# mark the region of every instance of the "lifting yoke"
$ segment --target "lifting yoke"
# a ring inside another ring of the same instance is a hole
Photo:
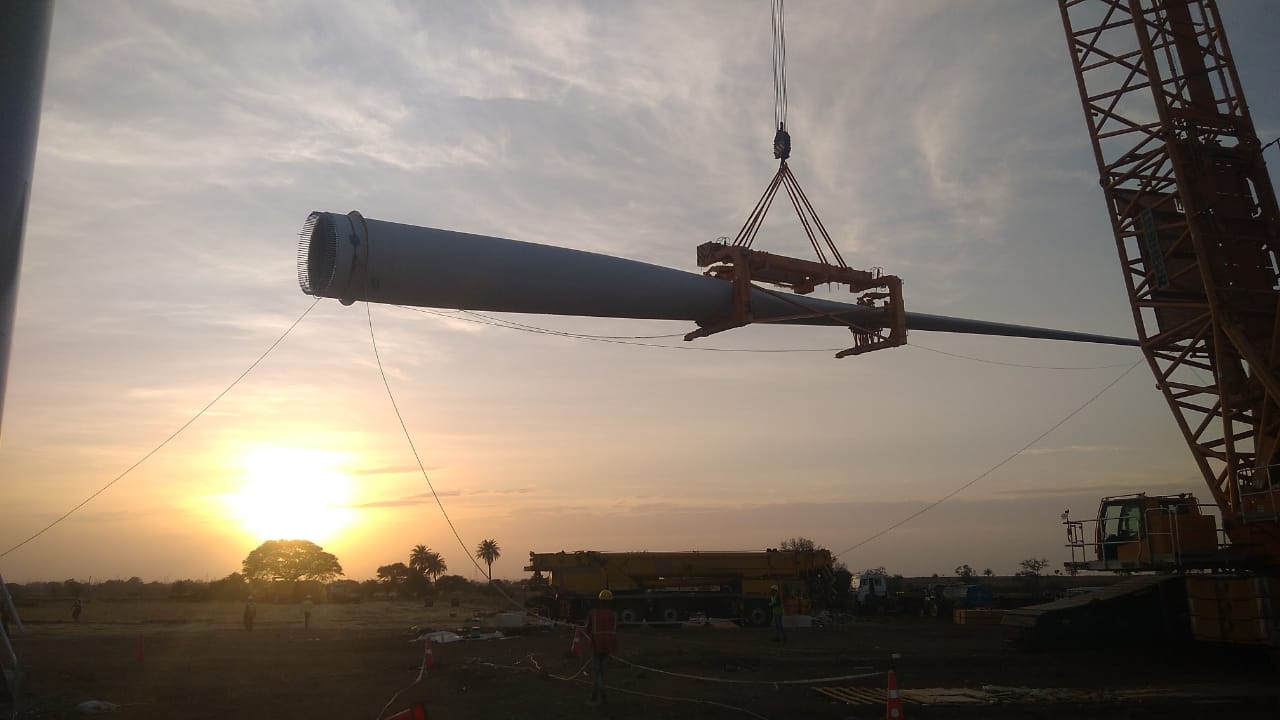
[[[733,241],[723,238],[697,246],[697,265],[706,269],[704,275],[732,281],[732,308],[728,317],[716,323],[703,325],[683,338],[689,341],[753,323],[751,303],[753,293],[759,291],[796,306],[798,314],[773,321],[826,316],[848,326],[854,337],[854,346],[836,353],[838,358],[906,344],[906,316],[902,294],[902,280],[896,276],[882,274],[878,268],[868,271],[851,268],[845,262],[787,164],[791,149],[791,138],[786,127],[785,37],[783,27],[783,0],[773,0],[775,118],[774,157],[780,161],[779,169]],[[751,249],[751,245],[780,187],[784,188],[818,257],[817,261],[788,257]],[[857,324],[837,314],[815,308],[790,296],[760,287],[756,282],[778,286],[799,295],[811,294],[818,285],[845,285],[857,296],[856,304],[883,310],[879,324]],[[836,263],[828,262],[824,245]]]

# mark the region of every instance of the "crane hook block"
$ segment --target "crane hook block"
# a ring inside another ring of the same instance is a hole
[[[788,159],[791,153],[791,138],[784,126],[780,125],[775,135],[774,142],[774,157],[780,160],[784,160]]]

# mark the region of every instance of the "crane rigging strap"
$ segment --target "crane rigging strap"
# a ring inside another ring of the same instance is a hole
[[[754,207],[746,221],[735,237],[732,245],[747,248],[751,247],[780,187],[784,187],[819,261],[827,265],[833,264],[841,268],[849,268],[833,240],[785,160],[780,163],[779,169]],[[834,263],[829,261],[824,247],[829,250]]]

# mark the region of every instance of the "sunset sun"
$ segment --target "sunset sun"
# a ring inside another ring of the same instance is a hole
[[[351,481],[338,467],[343,456],[338,453],[313,449],[286,448],[269,446],[254,449],[243,457],[244,473],[240,490],[229,498],[230,513],[245,531],[261,539],[304,539],[321,542],[331,539],[352,521],[354,512],[348,505],[351,495]]]

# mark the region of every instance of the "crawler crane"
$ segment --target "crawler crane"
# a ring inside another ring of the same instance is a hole
[[[1173,574],[1132,579],[1117,585],[1110,598],[1154,619],[1151,626],[1167,636],[1171,618],[1187,618],[1191,634],[1202,640],[1276,646],[1278,640],[1276,606],[1280,598],[1280,335],[1277,331],[1280,280],[1276,252],[1280,223],[1275,193],[1214,0],[1058,0],[1142,351],[1204,478],[1222,527],[1191,494],[1168,496],[1128,495],[1103,499],[1095,520],[1067,522],[1072,570],[1157,571]],[[1025,609],[1006,622],[1048,632],[1081,623],[1087,604],[1104,598],[1084,598]],[[1159,607],[1129,602],[1145,592]],[[1099,610],[1092,619],[1119,618],[1123,613]]]

